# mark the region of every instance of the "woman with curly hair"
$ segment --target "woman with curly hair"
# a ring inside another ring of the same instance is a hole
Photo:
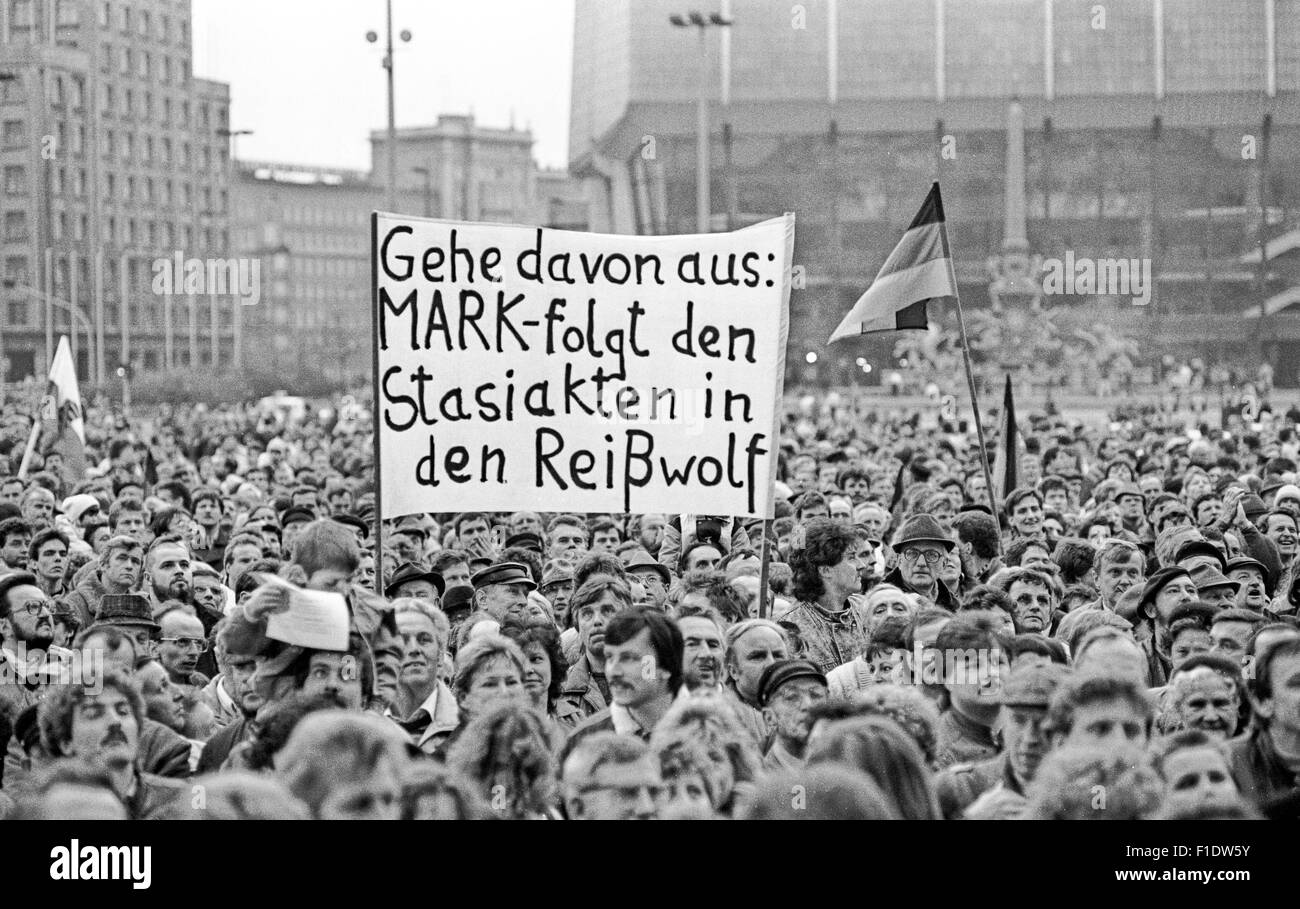
[[[558,630],[552,622],[516,616],[508,616],[501,628],[501,635],[517,644],[524,656],[523,686],[530,705],[549,719],[556,733],[574,726],[583,718],[575,706],[560,702],[559,698],[568,670],[568,664],[564,657]]]
[[[543,714],[523,704],[507,703],[494,706],[471,721],[448,753],[447,766],[471,782],[481,798],[487,801],[492,815],[510,819],[559,819],[557,769],[555,756],[557,742],[550,723]]]
[[[714,768],[716,792],[712,801],[713,807],[720,815],[729,817],[740,793],[751,791],[761,768],[761,758],[751,736],[738,719],[733,709],[724,699],[714,697],[679,700],[656,726],[650,742],[652,749],[659,752],[681,741],[693,741],[702,746]]]

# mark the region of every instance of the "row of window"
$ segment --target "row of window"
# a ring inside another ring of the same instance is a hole
[[[132,202],[137,201],[169,207],[175,204],[188,208],[194,207],[196,195],[193,184],[184,181],[179,184],[180,192],[175,194],[173,181],[128,175],[119,179],[118,175],[110,173],[105,175],[103,198],[112,201]],[[86,197],[88,183],[86,168],[59,168],[52,169],[51,191],[54,197],[70,194],[75,197]],[[222,214],[228,212],[229,198],[227,189],[204,185],[198,188],[197,198],[201,201],[200,212]],[[5,165],[2,172],[4,191],[6,195],[25,195],[30,191],[26,168],[21,165]]]
[[[171,137],[162,137],[155,141],[154,135],[144,135],[140,142],[134,132],[105,129],[101,135],[100,154],[110,160],[119,159],[125,162],[138,160],[143,163],[169,167],[175,165],[185,169],[197,167],[206,173],[216,168],[223,174],[226,161],[224,142],[214,141],[214,145],[200,144],[196,156],[189,141],[174,143]],[[77,156],[85,155],[86,129],[82,123],[56,123],[52,153],[56,155],[64,149]],[[4,150],[20,150],[28,144],[28,125],[24,119],[8,119],[0,127]]]
[[[192,225],[165,220],[107,215],[103,221],[103,242],[109,245],[125,244],[131,246],[138,244],[171,249],[179,243],[187,249],[193,246],[196,238],[200,238],[204,249],[229,249],[229,231],[208,226],[196,229]],[[85,241],[89,236],[89,215],[60,211],[51,223],[52,239],[57,242],[66,240]],[[34,225],[25,211],[11,210],[3,214],[3,240],[12,243],[29,242]]]
[[[161,14],[154,18],[149,10],[134,8],[122,0],[100,0],[98,11],[99,28],[108,29],[115,27],[124,35],[135,34],[143,38],[155,37],[157,41],[165,43],[171,41],[189,47],[189,24],[183,14],[187,4],[184,0],[177,0],[178,14],[175,20],[167,14]],[[60,0],[60,7],[71,4],[71,0]],[[115,23],[112,15],[115,8],[117,13]],[[16,2],[30,2],[30,0],[16,0]],[[173,31],[173,21],[176,27]]]
[[[154,79],[163,84],[187,85],[191,74],[189,57],[183,56],[174,59],[164,54],[156,57],[147,51],[133,49],[127,46],[101,43],[101,73],[113,73],[115,60],[117,61],[116,70],[122,76],[134,75],[141,79]]]

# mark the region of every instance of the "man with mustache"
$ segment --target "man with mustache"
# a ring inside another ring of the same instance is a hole
[[[1033,568],[1012,568],[1002,573],[993,586],[1007,595],[1012,604],[1012,614],[1017,634],[1035,633],[1048,634],[1058,603],[1052,582],[1047,575]]]
[[[146,715],[140,694],[126,676],[115,670],[107,670],[97,686],[70,685],[58,686],[40,707],[39,720],[42,741],[48,754],[81,759],[109,774],[114,791],[126,804],[132,819],[147,819],[164,815],[173,802],[191,789],[184,781],[155,776],[140,769],[140,729]]]
[[[684,643],[683,658],[683,676],[688,690],[693,695],[720,693],[723,681],[724,637],[724,621],[712,608],[689,604],[679,608],[677,619]]]
[[[936,789],[945,819],[961,816],[971,819],[1008,819],[1020,816],[1027,803],[1025,790],[1032,781],[1047,750],[1047,739],[1043,725],[1053,693],[1070,672],[1065,666],[1053,663],[1025,665],[1012,671],[1003,684],[999,725],[1002,751],[998,756],[982,762],[957,764],[942,772],[936,779]]]
[[[26,572],[13,572],[0,577],[0,712],[14,716],[40,700],[49,686],[58,681],[58,664],[68,655],[68,651],[54,646],[53,604],[40,588],[34,575]]]
[[[158,538],[150,547],[146,557],[145,570],[149,585],[150,600],[155,616],[161,613],[167,600],[175,600],[193,608],[191,599],[193,580],[191,555],[188,547],[179,536],[169,535]]]

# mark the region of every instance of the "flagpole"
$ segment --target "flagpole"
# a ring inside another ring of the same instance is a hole
[[[762,523],[762,531],[763,537],[760,559],[760,588],[758,592],[758,618],[765,620],[768,616],[767,602],[768,596],[770,541],[770,519],[765,518]]]
[[[953,284],[962,346],[964,367],[969,389],[977,434],[981,464],[986,482],[986,493],[994,520],[998,523],[997,543],[999,560],[1003,558],[1001,523],[998,519],[998,507],[994,502],[994,490],[986,445],[969,351],[969,347],[960,298],[955,280]]]
[[[36,447],[40,432],[40,414],[38,413],[34,419],[32,428],[17,475],[17,479],[25,479],[28,468]]]

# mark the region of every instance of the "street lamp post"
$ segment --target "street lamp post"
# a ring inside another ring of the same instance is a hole
[[[710,143],[708,110],[709,78],[707,30],[712,27],[725,28],[732,26],[734,20],[715,13],[707,16],[697,11],[693,11],[685,16],[674,14],[669,17],[672,26],[683,28],[698,28],[700,41],[699,78],[699,95],[697,103],[697,171],[696,175],[697,219],[697,232],[706,233],[710,231],[711,211],[710,188]]]
[[[387,207],[390,212],[396,211],[396,178],[397,170],[396,157],[395,98],[395,88],[392,0],[387,0],[386,39],[386,53],[382,64],[387,73],[387,100],[388,112],[387,135],[388,154],[387,189]],[[403,43],[410,42],[412,35],[409,30],[402,30],[399,37]],[[366,38],[371,43],[378,42],[378,34],[372,30],[367,33]]]

